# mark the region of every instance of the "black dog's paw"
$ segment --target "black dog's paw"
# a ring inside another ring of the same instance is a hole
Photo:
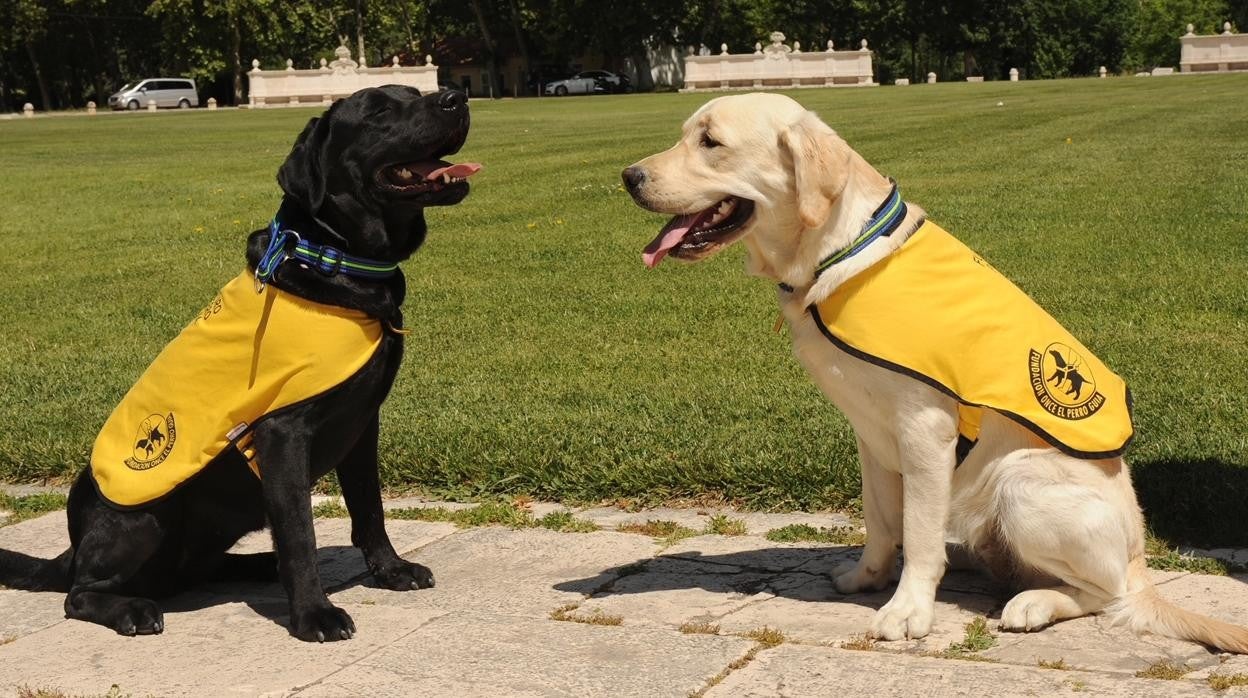
[[[397,564],[383,568],[374,571],[374,579],[381,586],[388,589],[399,591],[432,588],[435,584],[433,575],[430,569],[422,565],[400,560]]]
[[[126,636],[159,634],[163,632],[163,615],[156,603],[148,599],[138,598],[133,598],[127,600],[116,608],[116,614],[113,619],[111,626],[117,633]]]
[[[302,611],[292,612],[290,630],[291,634],[301,640],[311,642],[329,642],[350,639],[356,631],[355,625],[347,612],[331,605],[324,605]]]

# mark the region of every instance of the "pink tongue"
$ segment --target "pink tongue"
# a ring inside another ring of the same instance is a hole
[[[482,169],[481,164],[469,162],[467,163],[458,163],[436,169],[425,174],[426,180],[434,180],[440,178],[445,174],[455,178],[464,178],[469,177]]]
[[[653,268],[666,256],[669,250],[678,245],[684,236],[696,222],[702,213],[680,215],[673,218],[645,248],[642,255],[643,261],[648,268]]]

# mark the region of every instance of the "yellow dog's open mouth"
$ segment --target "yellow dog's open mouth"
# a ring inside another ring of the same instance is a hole
[[[678,257],[704,252],[718,245],[745,225],[751,219],[754,209],[754,202],[738,197],[730,196],[705,209],[697,212],[675,216],[646,247],[643,252],[643,260],[647,267],[653,268],[668,254]]]

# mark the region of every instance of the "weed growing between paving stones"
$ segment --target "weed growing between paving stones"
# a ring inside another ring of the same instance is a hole
[[[1168,659],[1162,659],[1152,664],[1148,667],[1135,673],[1135,677],[1144,678],[1168,680],[1177,680],[1194,670],[1186,664],[1176,664]]]
[[[743,656],[733,661],[723,670],[708,680],[707,684],[697,691],[691,694],[689,698],[700,698],[706,694],[710,689],[719,684],[732,672],[743,668],[751,662],[762,648],[755,646],[749,649]]]
[[[774,647],[785,642],[787,638],[780,629],[775,629],[768,626],[763,627],[746,632],[740,636],[756,641],[766,648]]]
[[[964,638],[961,642],[952,644],[941,652],[933,652],[926,655],[949,659],[954,659],[987,662],[997,662],[998,660],[981,656],[977,653],[993,647],[996,643],[996,639],[989,629],[987,619],[981,616],[977,616],[964,626],[965,630]]]
[[[1059,670],[1072,670],[1072,667],[1064,661],[1064,658],[1060,658],[1056,660],[1047,660],[1041,659],[1037,661],[1037,666],[1048,669]]]
[[[715,635],[719,633],[720,627],[718,624],[702,621],[688,621],[679,626],[679,631],[685,634],[706,634]]]
[[[132,694],[123,694],[118,685],[114,684],[106,694],[98,694],[90,696],[74,694],[68,694],[59,689],[39,688],[34,688],[27,686],[17,687],[17,698],[129,698]]]
[[[661,545],[668,547],[684,539],[698,535],[697,531],[672,521],[660,520],[648,520],[644,523],[630,522],[617,527],[618,532],[641,534],[656,538]]]
[[[839,646],[842,649],[860,651],[874,651],[878,642],[865,634],[850,640],[841,642]]]
[[[536,520],[536,526],[559,532],[572,533],[585,533],[600,530],[600,526],[591,521],[576,518],[571,512],[565,511],[551,512]]]
[[[1232,687],[1243,686],[1248,686],[1248,674],[1212,674],[1207,677],[1207,684],[1215,690],[1221,691],[1226,690]]]
[[[419,507],[392,509],[385,511],[386,518],[432,522],[449,522],[461,528],[500,525],[515,529],[540,527],[559,532],[576,533],[599,531],[599,526],[593,522],[577,518],[569,511],[552,512],[540,518],[536,518],[530,513],[514,503],[494,501],[483,503],[471,508],[455,510],[450,510],[443,507]],[[349,516],[348,510],[336,499],[313,506],[313,516],[328,518],[344,518]]]
[[[723,514],[717,514],[710,517],[705,527],[704,533],[728,536],[742,536],[747,534],[747,528],[745,522],[739,519],[734,519]]]
[[[0,527],[18,523],[52,511],[57,511],[65,508],[67,500],[65,495],[57,493],[38,493],[20,496],[13,496],[6,493],[0,492],[0,511],[11,511],[10,517],[0,520]]]
[[[347,509],[340,500],[335,499],[318,503],[312,507],[312,513],[315,518],[349,518],[349,513]]]
[[[865,532],[849,526],[831,527],[816,527],[806,524],[793,524],[770,530],[764,535],[766,539],[775,542],[815,542],[851,546],[862,546],[865,542]]]
[[[573,622],[592,625],[611,626],[618,626],[622,624],[623,616],[606,614],[600,609],[595,609],[589,613],[578,614],[574,612],[580,607],[580,603],[572,603],[557,608],[551,612],[549,616],[552,620],[564,622]]]

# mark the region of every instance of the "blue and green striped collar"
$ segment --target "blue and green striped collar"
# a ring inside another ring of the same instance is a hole
[[[876,239],[889,236],[896,230],[907,215],[907,206],[901,198],[896,181],[891,179],[892,187],[884,202],[878,207],[864,225],[860,234],[847,246],[821,260],[816,267],[814,274],[815,281],[823,273],[838,263],[855,256]],[[779,287],[790,294],[795,288],[785,283],[780,283]]]
[[[292,259],[304,264],[327,276],[338,274],[356,278],[374,280],[389,278],[398,270],[398,264],[379,261],[351,255],[329,245],[319,245],[303,239],[298,232],[285,226],[275,217],[270,224],[268,246],[255,267],[256,282],[261,285],[269,281],[283,262]]]

